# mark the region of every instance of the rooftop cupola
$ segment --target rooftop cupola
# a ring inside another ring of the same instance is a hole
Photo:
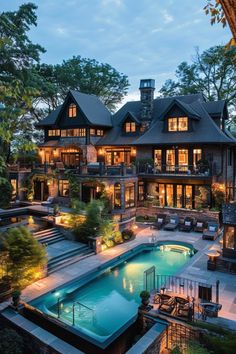
[[[153,105],[155,86],[155,80],[153,79],[143,79],[141,80],[140,81],[140,88],[139,86],[140,92],[140,98],[142,106],[141,109],[141,119],[144,132],[150,125],[151,119],[152,121]]]

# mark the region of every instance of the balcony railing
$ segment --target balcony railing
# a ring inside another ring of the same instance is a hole
[[[53,170],[57,170],[60,172],[67,170],[69,170],[78,175],[101,176],[118,176],[151,175],[164,175],[185,176],[208,177],[212,176],[212,172],[210,167],[206,165],[197,166],[191,165],[168,165],[154,166],[150,164],[138,165],[126,165],[122,163],[118,165],[106,165],[100,162],[90,163],[86,165],[82,164],[75,166],[65,166],[62,161],[49,164],[49,163],[42,164],[34,163],[20,163],[8,166],[9,172],[24,172],[39,171],[44,173],[48,173]]]
[[[212,175],[210,166],[208,165],[203,165],[199,166],[193,165],[166,165],[154,166],[150,164],[147,164],[143,165],[138,165],[137,168],[137,173],[139,174],[162,175],[175,175],[180,176],[184,175],[191,176],[197,176],[208,177]]]

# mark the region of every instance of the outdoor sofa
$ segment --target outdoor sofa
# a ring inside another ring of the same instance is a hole
[[[182,224],[179,224],[179,229],[180,231],[189,232],[192,230],[193,226],[193,219],[190,217],[185,217],[185,218]]]
[[[159,230],[165,225],[166,217],[166,215],[164,214],[157,214],[157,217],[155,221],[152,226],[152,228]]]
[[[208,222],[207,229],[206,228],[203,232],[202,239],[212,240],[214,241],[219,235],[219,224],[215,222]]]
[[[178,227],[179,223],[179,216],[177,215],[172,215],[171,214],[169,223],[164,226],[164,230],[168,230],[173,231]]]

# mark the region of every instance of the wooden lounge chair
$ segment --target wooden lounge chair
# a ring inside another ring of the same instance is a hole
[[[180,231],[189,232],[192,230],[193,226],[193,219],[191,217],[187,217],[183,220],[185,221],[181,224],[179,224],[179,229]]]
[[[173,231],[178,227],[179,223],[179,217],[176,215],[172,215],[171,214],[169,223],[164,226],[164,230],[168,230]]]
[[[164,314],[171,314],[175,308],[176,304],[175,297],[171,297],[168,301],[168,302],[161,304],[160,304],[159,308],[159,312],[163,313]]]
[[[214,241],[219,235],[219,223],[209,222],[207,227],[208,228],[203,231],[202,239],[212,240]]]
[[[196,223],[194,227],[194,231],[196,232],[200,232],[203,233],[203,232],[206,227],[206,225],[204,221],[200,219],[198,219],[197,218]]]
[[[152,226],[152,228],[159,230],[165,225],[166,215],[164,214],[157,214],[157,217],[155,221]]]

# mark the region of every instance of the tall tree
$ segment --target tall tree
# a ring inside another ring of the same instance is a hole
[[[193,59],[192,63],[183,62],[177,67],[176,74],[177,80],[167,80],[161,88],[160,92],[164,97],[169,96],[190,94],[202,92],[206,99],[211,100],[218,100],[225,99],[231,109],[235,109],[236,99],[236,56],[235,58],[236,48],[232,47],[226,50],[225,47],[217,46],[209,49],[200,54],[198,49],[195,56]]]
[[[44,64],[36,66],[39,75],[45,79],[44,83],[46,90],[44,96],[41,97],[43,103],[47,105],[49,111],[56,108],[64,99],[70,89],[78,90],[84,93],[97,95],[109,109],[114,110],[116,105],[123,99],[127,92],[129,85],[127,76],[119,72],[108,64],[100,63],[93,59],[83,58],[79,55],[72,58],[73,59],[64,60],[62,64],[52,65],[48,65]]]
[[[35,84],[35,73],[32,69],[32,65],[39,62],[40,54],[45,51],[40,45],[32,43],[28,37],[27,33],[31,27],[37,25],[37,17],[35,12],[37,8],[34,4],[28,3],[19,7],[18,11],[8,12],[4,12],[0,14],[0,101],[2,105],[0,113],[0,137],[2,141],[2,153],[9,159],[10,146],[13,138],[20,140],[21,136],[20,131],[32,131],[32,121],[28,114],[32,107],[33,98],[39,94],[37,86]]]
[[[233,38],[230,43],[234,45],[236,45],[236,4],[235,0],[212,0],[207,0],[207,4],[204,9],[205,9],[206,14],[210,14],[211,16],[211,24],[218,23],[222,23],[223,27],[225,27],[227,23],[228,23],[232,33],[233,37]]]

